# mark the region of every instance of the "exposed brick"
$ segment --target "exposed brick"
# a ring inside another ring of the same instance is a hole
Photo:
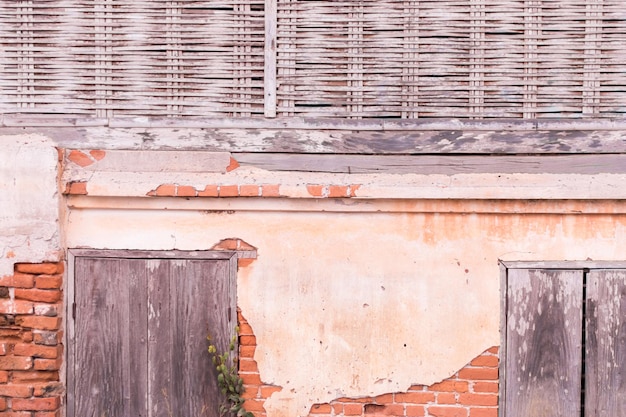
[[[259,373],[241,373],[239,374],[245,385],[260,385],[262,384]]]
[[[449,392],[453,392],[460,393],[468,392],[468,382],[466,381],[447,380],[431,385],[428,389],[431,391]]]
[[[280,392],[282,389],[281,387],[269,385],[265,385],[260,388],[260,394],[261,398],[265,398],[265,399],[269,398],[272,394],[276,392]]]
[[[34,312],[33,303],[29,301],[20,300],[0,299],[0,314],[31,314]]]
[[[333,198],[337,198],[348,197],[348,186],[331,185],[330,187],[329,185],[328,197]]]
[[[176,196],[176,190],[177,186],[174,184],[162,184],[157,187],[154,193],[154,195],[159,196]]]
[[[239,189],[238,185],[220,185],[219,190],[219,197],[237,197],[239,194]]]
[[[356,191],[362,186],[359,184],[353,184],[349,186],[349,197],[356,197]]]
[[[454,406],[429,406],[427,409],[429,415],[436,417],[468,417],[468,411],[466,408]]]
[[[239,188],[239,195],[242,197],[258,197],[260,194],[260,187],[257,185],[241,185]]]
[[[424,406],[416,405],[406,405],[405,409],[405,413],[407,417],[421,417],[425,416],[425,408]]]
[[[496,382],[475,382],[472,386],[473,391],[479,393],[484,392],[497,393],[499,389],[499,384]]]
[[[266,411],[263,407],[264,401],[260,400],[252,399],[246,399],[244,403],[244,407],[246,411],[253,411],[251,412],[258,411]]]
[[[330,404],[326,403],[324,404],[314,404],[311,408],[310,413],[313,414],[330,414],[332,410]]]
[[[6,412],[0,412],[0,417],[32,417],[31,413],[27,411],[15,412],[8,411]],[[5,408],[6,410],[6,405]]]
[[[0,355],[3,356],[7,354],[7,344],[5,343],[0,343]]]
[[[334,415],[339,415],[343,414],[343,404],[341,403],[333,403],[335,404],[331,404],[331,405],[333,412]]]
[[[196,189],[192,186],[183,185],[179,185],[177,189],[177,191],[176,195],[182,197],[195,197],[197,194]]]
[[[8,298],[10,297],[9,288],[5,286],[0,286],[0,298]]]
[[[31,288],[34,286],[35,278],[32,274],[16,272],[12,275],[6,276],[0,278],[0,286],[20,288]]]
[[[20,325],[24,327],[42,330],[54,330],[59,328],[61,321],[60,317],[31,316],[25,316],[21,317],[16,317],[16,324]]]
[[[0,397],[0,411],[3,411],[7,409],[7,399],[5,398]]]
[[[403,403],[424,404],[435,401],[435,394],[431,392],[409,392],[405,393],[399,393],[395,394],[395,401],[398,403]]]
[[[461,369],[458,374],[459,379],[474,380],[494,380],[494,381],[498,379],[498,368],[488,368],[470,367],[466,367],[468,368]]]
[[[99,161],[103,159],[106,155],[106,151],[102,150],[91,150],[89,153],[95,160]]]
[[[17,356],[31,356],[35,358],[55,359],[55,358],[59,357],[60,351],[61,346],[49,346],[34,344],[17,344],[14,346],[13,353]]]
[[[62,275],[41,275],[36,277],[35,282],[35,287],[41,289],[61,289],[62,283]]]
[[[469,417],[498,417],[498,409],[496,408],[478,408],[474,407],[470,409]]]
[[[374,399],[375,402],[379,404],[385,404],[394,402],[394,395],[392,394],[384,394],[382,395],[376,396]]]
[[[52,381],[54,382],[30,383],[33,387],[33,396],[40,397],[62,396],[65,391],[65,387],[63,383],[56,381]]]
[[[245,357],[249,358],[253,358],[256,346],[255,345],[249,346],[242,346],[240,343],[239,350],[239,354],[240,358],[244,358]]]
[[[241,359],[239,362],[239,371],[244,372],[258,372],[258,367],[255,361],[247,359]]]
[[[346,415],[359,415],[363,414],[363,404],[357,403],[347,403],[343,406],[344,410],[343,414]]]
[[[456,404],[457,400],[456,399],[456,394],[454,393],[445,392],[441,392],[436,394],[436,403],[441,404]]]
[[[21,339],[23,341],[21,342],[30,343],[34,340],[33,339],[32,331],[23,331],[21,335]]]
[[[265,197],[280,197],[280,186],[278,185],[263,185],[262,188],[262,196]]]
[[[488,406],[494,406],[498,404],[498,396],[495,394],[476,394],[468,393],[466,394],[461,394],[459,397],[459,403],[465,405]]]
[[[497,355],[499,351],[499,347],[498,346],[494,346],[494,347],[489,348],[486,352],[490,353],[495,354]]]
[[[369,404],[364,405],[364,414],[371,417],[390,416],[403,416],[405,413],[404,409],[404,405],[400,404],[391,404],[383,405]]]
[[[82,167],[85,167],[90,165],[94,163],[94,161],[86,154],[79,150],[72,150],[68,155],[68,159],[72,162]]]
[[[232,171],[240,166],[240,164],[231,156],[229,164],[226,168],[226,172],[228,172]]]
[[[0,370],[28,370],[32,368],[33,361],[31,357],[9,356],[0,357]]]
[[[29,385],[23,384],[8,384],[6,385],[0,385],[0,396],[6,397],[19,398],[27,398],[31,396],[33,392],[33,388]]]
[[[9,372],[7,371],[0,371],[0,383],[7,383],[9,379]]]
[[[58,343],[58,333],[53,331],[39,331],[35,330],[33,333],[33,339],[34,343],[41,345],[52,346],[56,346]]]
[[[34,359],[33,370],[52,371],[57,371],[61,368],[62,361],[60,357],[55,359]]]
[[[33,411],[49,411],[58,409],[60,405],[60,397],[49,397],[47,398],[14,399],[11,403],[11,409],[18,411],[26,410]]]
[[[64,265],[61,261],[57,263],[19,263],[15,265],[16,272],[38,275],[42,275],[43,274],[47,275],[62,274],[64,271]]]
[[[247,346],[252,346],[252,345],[256,346],[256,337],[253,335],[243,335],[239,337],[239,341],[240,345]]]
[[[248,336],[249,335],[254,335],[252,328],[247,321],[244,321],[240,320],[239,323],[239,334],[240,336],[244,335]]]
[[[205,190],[199,191],[197,192],[197,196],[200,197],[218,197],[218,186],[216,185],[206,185],[204,189]]]
[[[470,362],[470,365],[473,366],[493,367],[497,367],[499,363],[499,359],[497,356],[489,355],[481,355]]]
[[[55,381],[59,381],[59,375],[57,371],[14,371],[11,375],[11,382],[20,382]]]
[[[257,398],[259,397],[260,387],[257,385],[248,385],[244,386],[244,391],[241,398],[246,399]]]
[[[60,305],[56,304],[34,304],[34,314],[40,316],[44,316],[53,317],[57,316],[60,310],[61,310]]]
[[[87,183],[83,181],[73,181],[66,184],[66,188],[64,194],[71,195],[88,195],[87,187]]]
[[[15,298],[20,299],[43,302],[54,303],[61,299],[61,294],[60,290],[29,289],[19,288],[15,288]]]
[[[324,197],[326,193],[327,195],[324,185],[307,184],[307,190],[310,195],[314,197]]]

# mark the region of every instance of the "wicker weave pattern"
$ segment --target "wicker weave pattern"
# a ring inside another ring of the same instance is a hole
[[[626,113],[626,4],[621,0],[277,0],[273,12],[277,25],[275,86],[277,116],[356,118],[396,118],[449,117],[462,118],[623,117]],[[0,113],[110,118],[142,116],[264,117],[264,49],[266,45],[265,0],[176,1],[156,0],[1,0],[0,5]]]
[[[278,0],[278,68],[279,74],[278,111],[285,115],[295,114],[352,118],[367,117],[396,117],[525,118],[552,117],[621,117],[626,110],[626,3],[622,0],[378,0],[342,1]]]
[[[263,1],[245,0],[232,1],[98,0],[2,0],[0,7],[0,37],[2,48],[0,52],[1,94],[0,111],[7,113],[47,113],[105,117],[134,116],[172,116],[185,115],[214,116],[263,114]]]

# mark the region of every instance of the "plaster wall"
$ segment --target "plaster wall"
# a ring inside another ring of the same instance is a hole
[[[57,180],[59,157],[53,143],[45,137],[37,135],[0,136],[0,277],[11,274],[15,263],[24,262],[58,261],[60,257],[59,208],[59,197]]]
[[[188,209],[184,202],[167,210],[150,209],[138,202],[133,209],[115,207],[118,199],[104,199],[96,206],[76,204],[69,214],[67,233],[68,246],[119,249],[208,249],[223,238],[238,237],[258,248],[258,259],[238,271],[238,304],[256,333],[258,347],[255,355],[263,382],[284,387],[266,402],[265,407],[270,417],[306,415],[312,404],[327,402],[339,397],[369,396],[405,390],[412,384],[430,384],[447,378],[487,348],[499,344],[500,297],[498,260],[623,260],[626,243],[626,214],[567,214],[566,202],[553,201],[542,209],[548,213],[524,212],[515,213],[463,212],[464,203],[471,208],[476,201],[440,203],[440,212],[405,211],[406,202],[367,202],[368,211],[321,212],[317,200],[304,200],[297,211],[279,211],[280,199],[271,210],[254,210],[254,199],[239,210]],[[595,202],[595,212],[611,212],[614,202]]]

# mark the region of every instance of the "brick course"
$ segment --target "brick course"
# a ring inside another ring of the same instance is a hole
[[[62,306],[60,302],[62,298],[63,263],[43,263],[35,264],[21,263],[15,265],[13,276],[0,277],[0,417],[59,417],[64,390],[59,378],[59,370],[62,364],[62,336],[60,331]]]

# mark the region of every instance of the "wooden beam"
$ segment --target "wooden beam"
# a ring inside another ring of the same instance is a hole
[[[114,128],[102,126],[48,127],[15,127],[0,128],[0,135],[38,134],[50,137],[58,147],[77,149],[161,149],[204,150],[251,153],[375,154],[392,155],[447,154],[612,154],[626,153],[626,130],[452,130],[331,130],[321,129],[203,128],[179,127],[157,128]]]
[[[443,175],[489,173],[515,174],[522,173],[536,174],[540,173],[559,174],[581,174],[590,175],[604,173],[626,173],[626,155],[607,154],[603,155],[569,155],[515,156],[500,155],[498,156],[472,155],[459,156],[455,155],[336,155],[239,153],[232,156],[243,166],[252,166],[270,171],[323,172],[357,174],[376,173],[399,174],[439,174]]]

